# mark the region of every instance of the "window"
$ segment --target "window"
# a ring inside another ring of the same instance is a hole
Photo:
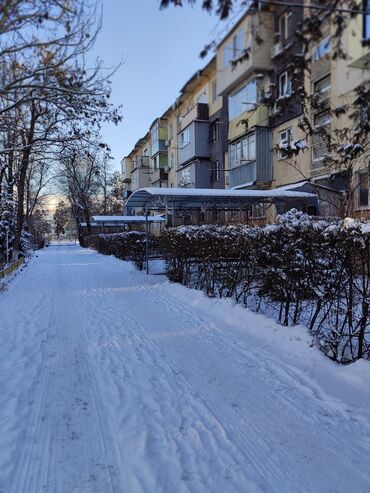
[[[365,13],[363,19],[363,36],[364,40],[369,40],[370,38],[370,13]],[[363,10],[367,12],[370,12],[370,0],[364,0],[363,5]]]
[[[284,96],[290,95],[292,91],[291,79],[290,78],[287,72],[283,72],[279,77],[279,97]]]
[[[247,161],[254,161],[256,158],[256,138],[254,133],[242,139],[229,145],[229,155],[230,167],[234,167],[239,165]]]
[[[220,163],[219,161],[215,161],[213,164],[213,174],[212,172],[213,177],[213,181],[219,181],[221,177],[221,172]]]
[[[331,52],[331,39],[332,38],[328,37],[323,40],[317,45],[313,48],[313,61],[318,61]]]
[[[284,43],[291,35],[292,33],[292,13],[290,12],[285,12],[279,19],[279,26],[280,42]]]
[[[180,148],[182,148],[186,146],[186,145],[190,143],[190,133],[189,128],[187,128],[179,134],[179,141],[178,143]]]
[[[256,81],[252,80],[245,85],[240,88],[236,92],[229,96],[229,119],[232,120],[236,118],[244,112],[255,108],[257,101],[257,88]]]
[[[208,103],[208,100],[206,91],[205,90],[202,94],[201,93],[197,99],[197,103],[201,103],[206,104]]]
[[[330,154],[330,146],[331,120],[331,116],[329,112],[325,112],[315,116],[314,123],[313,148],[313,161],[321,161]]]
[[[179,132],[181,128],[181,124],[182,118],[181,114],[178,114],[176,118],[177,122],[177,132]]]
[[[358,173],[358,183],[359,195],[358,193],[359,200],[358,205],[361,207],[367,207],[369,204],[369,172],[367,171],[363,171]]]
[[[243,29],[240,29],[237,34],[233,37],[231,41],[227,43],[224,47],[224,68],[228,67],[234,59],[238,58],[242,54],[244,47],[244,33]]]
[[[282,145],[287,144],[289,144],[293,139],[293,132],[291,127],[280,132],[280,136],[279,145],[281,146],[279,149],[279,158],[284,160],[287,156],[287,152],[282,147]]]
[[[219,123],[220,122],[216,121],[212,123],[212,127],[211,128],[212,133],[211,137],[213,143],[214,142],[218,141],[219,133]]]
[[[250,215],[251,218],[264,218],[265,216],[265,207],[264,203],[259,203],[257,204],[253,204],[251,208]]]
[[[319,101],[322,101],[328,98],[330,94],[331,88],[331,77],[329,74],[328,76],[314,83],[314,95],[316,95],[319,97]]]
[[[216,80],[212,82],[212,102],[213,104],[216,100],[217,98],[217,82]]]

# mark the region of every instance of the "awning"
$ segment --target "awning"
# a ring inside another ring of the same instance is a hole
[[[96,224],[93,225],[102,225],[106,226],[110,225],[115,226],[123,224],[134,223],[142,223],[147,221],[150,222],[164,222],[165,220],[164,216],[159,215],[145,216],[141,215],[119,216],[106,216],[103,215],[99,216],[92,216],[91,220]]]
[[[164,188],[152,187],[150,188],[141,188],[132,193],[126,203],[126,207],[138,207],[146,209],[161,210],[167,207],[182,209],[217,208],[221,209],[234,208],[241,208],[258,203],[283,203],[300,200],[303,203],[310,203],[318,197],[313,193],[301,192],[297,191],[276,189],[270,190],[262,190],[202,189],[180,188]]]

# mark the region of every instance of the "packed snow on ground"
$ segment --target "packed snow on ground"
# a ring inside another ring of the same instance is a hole
[[[309,336],[302,327],[287,328],[225,300],[208,299],[200,292],[170,283],[161,275],[147,276],[128,263],[74,246],[56,245],[39,252],[0,296],[0,491],[6,493],[126,492],[213,493],[244,492],[370,492],[370,362],[362,361],[347,367],[338,366],[313,347]]]

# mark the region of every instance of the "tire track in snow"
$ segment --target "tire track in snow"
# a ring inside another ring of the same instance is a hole
[[[359,437],[355,448],[347,439],[346,449],[351,451],[353,456],[357,456],[359,463],[363,462],[363,458],[369,448],[370,440],[370,432],[368,424],[361,429],[361,435],[359,435],[359,423],[353,420],[335,407],[328,409],[328,399],[324,400],[324,394],[300,370],[287,365],[281,360],[277,361],[273,356],[262,349],[258,347],[258,354],[233,337],[227,338],[223,337],[218,328],[211,322],[205,320],[181,302],[177,297],[172,299],[167,296],[155,294],[153,299],[173,314],[181,313],[189,323],[189,328],[195,328],[194,337],[205,341],[210,344],[223,355],[229,355],[228,364],[234,365],[236,357],[240,371],[248,376],[252,367],[253,372],[253,379],[257,383],[254,392],[258,394],[259,382],[262,390],[267,383],[270,387],[272,382],[278,380],[278,384],[273,395],[273,401],[279,400],[282,405],[282,410],[290,409],[301,420],[306,421],[313,433],[318,435],[323,441],[323,432],[327,434],[326,439],[332,441],[331,446],[325,445],[329,450],[343,449],[342,437],[345,431],[350,439],[355,432]],[[370,483],[370,472],[365,468],[358,467],[354,464],[349,464],[353,469],[353,474],[362,476],[364,480]],[[269,424],[264,421],[264,429],[258,429],[248,420],[248,425],[255,429],[256,434],[269,436]],[[308,393],[304,406],[300,399],[295,399],[295,393],[303,391]],[[237,407],[235,411],[241,419],[246,420]],[[268,395],[260,393],[261,397],[264,401],[268,400]],[[282,393],[280,387],[285,386],[287,381],[287,391]],[[338,419],[340,423],[341,433],[339,440],[338,429]],[[273,433],[276,423],[270,429]],[[292,450],[285,457],[290,458]],[[289,391],[293,391],[291,398],[289,395]],[[250,367],[250,359],[254,363]],[[359,444],[361,438],[364,445]]]
[[[241,434],[234,427],[229,425],[226,429],[220,418],[219,414],[209,403],[212,399],[204,400],[205,395],[203,390],[201,390],[183,376],[181,372],[176,367],[176,363],[170,354],[164,351],[163,347],[159,347],[146,333],[146,327],[139,323],[137,319],[130,309],[129,305],[125,304],[120,310],[124,311],[125,326],[125,330],[129,332],[131,339],[135,341],[136,351],[139,361],[149,356],[158,368],[166,374],[171,374],[175,376],[176,380],[176,385],[181,389],[201,406],[208,416],[205,422],[205,428],[207,428],[209,422],[213,421],[217,422],[218,432],[224,439],[223,443],[219,443],[219,450],[226,447],[234,448],[239,456],[239,460],[243,460],[245,465],[249,462],[249,470],[258,471],[260,478],[268,477],[275,481],[275,480],[284,478],[287,484],[291,482],[284,476],[280,468],[270,460],[268,455],[261,461],[258,457],[252,442],[245,434]],[[116,306],[110,306],[109,309],[111,316],[106,319],[109,325],[114,325],[114,320],[119,318],[119,311]],[[101,290],[99,295],[107,299],[97,301],[96,304],[105,306],[107,311],[109,304],[109,291]],[[169,386],[168,391],[169,395],[175,391]],[[214,437],[214,430],[206,430]],[[236,436],[239,436],[239,441],[231,438]],[[246,455],[245,448],[249,449]],[[162,364],[157,364],[159,359]],[[146,348],[144,352],[142,348]],[[266,464],[262,463],[266,460]]]

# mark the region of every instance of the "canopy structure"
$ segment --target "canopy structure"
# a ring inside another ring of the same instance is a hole
[[[299,200],[302,203],[311,203],[317,199],[316,194],[292,190],[277,189],[269,190],[264,190],[202,189],[178,188],[141,188],[132,193],[126,204],[127,207],[139,207],[147,210],[161,210],[169,208],[178,210],[185,209],[205,209],[210,208],[226,209],[245,208],[253,204],[264,203],[269,203],[282,204],[287,202]]]
[[[144,222],[156,223],[165,222],[165,218],[161,215],[145,216],[141,215],[119,216],[110,216],[100,215],[98,216],[92,216],[91,220],[93,225],[102,226],[118,226],[130,223],[146,223]]]

